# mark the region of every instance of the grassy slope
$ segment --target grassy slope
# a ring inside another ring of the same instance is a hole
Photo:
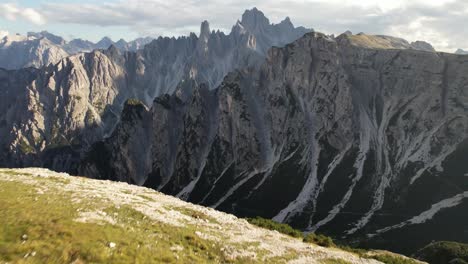
[[[304,243],[298,239],[252,226],[245,221],[213,210],[186,203],[148,189],[124,184],[98,181],[75,177],[69,177],[39,170],[39,174],[48,176],[37,177],[34,170],[0,170],[0,263],[253,263],[284,263],[290,260],[296,260],[300,263],[379,263],[338,249],[328,249]]]
[[[68,263],[78,260],[85,262],[120,263],[176,262],[179,258],[182,262],[197,263],[208,261],[226,261],[221,257],[219,245],[203,241],[196,236],[191,228],[177,228],[161,223],[155,224],[141,213],[127,206],[117,208],[111,205],[103,210],[107,214],[116,214],[118,225],[87,223],[78,222],[74,220],[78,217],[77,210],[84,207],[90,208],[95,203],[92,199],[78,203],[72,203],[70,195],[58,193],[51,195],[43,196],[36,200],[37,194],[28,185],[14,182],[0,182],[0,212],[1,216],[0,221],[0,260],[24,263]],[[180,245],[185,249],[176,255],[170,248],[175,245]],[[109,243],[116,243],[116,248],[110,248]],[[23,257],[32,253],[35,257]]]

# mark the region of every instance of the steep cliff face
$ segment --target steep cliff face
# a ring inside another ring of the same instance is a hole
[[[319,33],[311,33],[285,47],[271,49],[265,63],[256,69],[245,69],[229,74],[215,91],[193,81],[185,83],[185,87],[171,96],[167,95],[157,98],[150,109],[128,110],[123,114],[134,118],[122,119],[111,137],[95,145],[80,165],[80,173],[97,178],[110,178],[145,185],[182,198],[243,216],[259,215],[290,223],[307,231],[318,231],[345,238],[358,238],[373,246],[384,246],[408,252],[434,239],[449,239],[468,240],[467,234],[462,232],[468,217],[464,210],[468,205],[467,164],[461,160],[467,155],[468,118],[466,114],[468,98],[468,57],[416,50],[372,49],[364,47],[345,34],[335,39]],[[415,235],[410,244],[403,238]],[[421,232],[433,227],[430,235]]]
[[[0,92],[9,95],[1,98],[7,103],[0,107],[4,110],[0,114],[2,125],[2,135],[8,135],[0,139],[0,147],[6,151],[0,153],[0,165],[9,167],[16,166],[44,166],[58,170],[74,171],[82,149],[86,149],[93,143],[111,134],[119,118],[125,101],[131,98],[137,99],[150,106],[155,98],[164,94],[173,94],[178,86],[185,87],[184,82],[206,83],[208,89],[216,88],[227,73],[237,68],[250,67],[260,64],[268,47],[292,41],[309,31],[303,28],[295,28],[291,23],[274,25],[269,22],[260,11],[255,9],[247,12],[253,16],[261,19],[253,21],[247,20],[238,22],[228,36],[221,32],[211,31],[208,22],[203,22],[199,36],[192,34],[188,37],[172,38],[159,38],[136,52],[123,52],[113,45],[108,50],[96,50],[92,52],[68,57],[55,64],[38,70],[26,69],[11,71],[0,70],[5,81],[0,83]],[[101,44],[106,46],[109,41],[104,39]],[[262,45],[257,45],[257,39],[262,39]],[[253,31],[257,28],[262,28],[266,31]],[[47,37],[44,32],[41,37]]]

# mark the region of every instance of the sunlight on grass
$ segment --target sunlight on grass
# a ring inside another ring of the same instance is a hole
[[[68,263],[79,260],[88,263],[146,263],[157,262],[172,263],[181,262],[190,263],[227,262],[223,258],[218,245],[212,242],[201,239],[196,235],[194,228],[179,228],[152,221],[136,210],[125,206],[118,208],[111,206],[106,209],[107,214],[114,217],[117,225],[108,224],[86,223],[74,221],[79,215],[78,209],[83,207],[83,204],[73,204],[69,195],[54,191],[46,195],[38,195],[34,189],[25,184],[13,182],[0,182],[0,228],[0,260],[8,262],[29,263]],[[86,203],[87,210],[91,210],[92,201],[81,201]],[[110,247],[110,243],[114,243],[116,247]]]

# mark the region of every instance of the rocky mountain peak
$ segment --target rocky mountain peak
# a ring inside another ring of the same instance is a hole
[[[210,31],[210,27],[209,22],[205,20],[201,23],[199,39],[198,40],[197,48],[198,54],[202,55],[207,53],[209,49],[208,44],[211,32]]]
[[[265,17],[264,13],[254,7],[254,8],[250,10],[246,10],[244,14],[242,15],[242,19],[241,21],[244,26],[249,30],[253,32],[255,32],[270,25],[270,23],[269,19]]]
[[[111,44],[108,49],[107,49],[105,53],[109,55],[111,56],[109,57],[114,57],[114,58],[120,55],[121,54],[119,49],[117,48],[116,44]]]
[[[201,23],[200,32],[199,38],[202,39],[208,39],[210,34],[211,33],[210,28],[209,22],[205,20]]]
[[[69,42],[71,43],[75,43],[73,44],[81,45],[92,44],[92,42],[78,38],[79,39],[74,39]]]
[[[66,42],[62,37],[58,36],[48,32],[49,31],[43,31],[39,32],[28,32],[27,35],[29,37],[34,37],[38,39],[45,38],[57,45],[64,45]]]
[[[111,45],[115,43],[107,36],[103,38],[97,43],[96,42],[96,46],[101,49],[105,49],[109,47]]]
[[[141,119],[142,114],[147,110],[145,105],[144,104],[144,103],[137,99],[128,99],[124,104],[123,110],[122,111],[121,120],[126,121],[130,121],[130,122],[134,119]]]
[[[434,52],[436,51],[433,46],[429,43],[424,41],[416,41],[411,43],[411,46],[413,49],[426,51],[430,52]]]
[[[115,44],[120,45],[126,45],[127,43],[124,39],[120,39],[120,40],[115,43]]]
[[[289,16],[287,17],[282,21],[281,20],[280,25],[286,26],[289,27],[294,28],[294,26],[292,22],[291,21],[290,17]]]
[[[240,35],[245,33],[246,31],[244,27],[241,22],[242,21],[237,20],[236,24],[232,27],[231,33],[235,34],[236,35]]]

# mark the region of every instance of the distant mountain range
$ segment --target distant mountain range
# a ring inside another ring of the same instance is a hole
[[[132,41],[128,42],[123,39],[115,42],[106,36],[96,43],[87,40],[79,39],[75,39],[68,41],[61,37],[45,31],[41,32],[28,32],[26,36],[18,35],[9,35],[5,32],[1,32],[0,47],[0,68],[9,69],[17,69],[29,67],[33,67],[38,68],[59,62],[63,58],[80,53],[93,51],[99,49],[103,50],[107,49],[112,45],[121,51],[137,51],[155,39],[150,37],[138,38]],[[271,43],[275,42],[280,43],[287,43],[291,36],[287,35],[284,30],[289,30],[291,22],[288,17],[276,27],[268,32],[261,32],[264,28],[255,28],[255,24],[269,23],[268,18],[264,21],[250,21],[244,20],[243,23],[248,27],[251,33],[257,36],[268,35],[269,39],[259,38],[255,44],[259,46],[259,50],[267,50]],[[422,41],[418,41],[410,43],[403,39],[389,36],[381,36],[378,44],[385,48],[390,45],[394,48],[413,49],[431,51],[436,51],[429,43]],[[466,54],[463,50],[459,49],[456,54]],[[306,32],[305,28],[297,29]],[[241,27],[234,30],[243,30]],[[274,39],[278,37],[283,39]],[[374,46],[378,43],[373,43]],[[292,32],[293,35],[297,33]]]
[[[123,51],[135,51],[142,48],[153,40],[152,38],[141,38],[128,42],[122,39],[117,42],[113,42],[110,38],[106,37],[96,43],[80,39],[75,39],[68,42],[61,37],[57,36],[45,31],[37,33],[29,32],[27,36],[15,35],[8,35],[0,39],[0,68],[11,69],[16,69],[28,67],[34,67],[38,68],[44,66],[55,63],[64,58],[71,55],[83,52],[90,52],[97,49],[107,49],[112,45]]]
[[[462,55],[467,55],[468,53],[468,51],[462,50],[463,49],[459,49],[454,53]]]

